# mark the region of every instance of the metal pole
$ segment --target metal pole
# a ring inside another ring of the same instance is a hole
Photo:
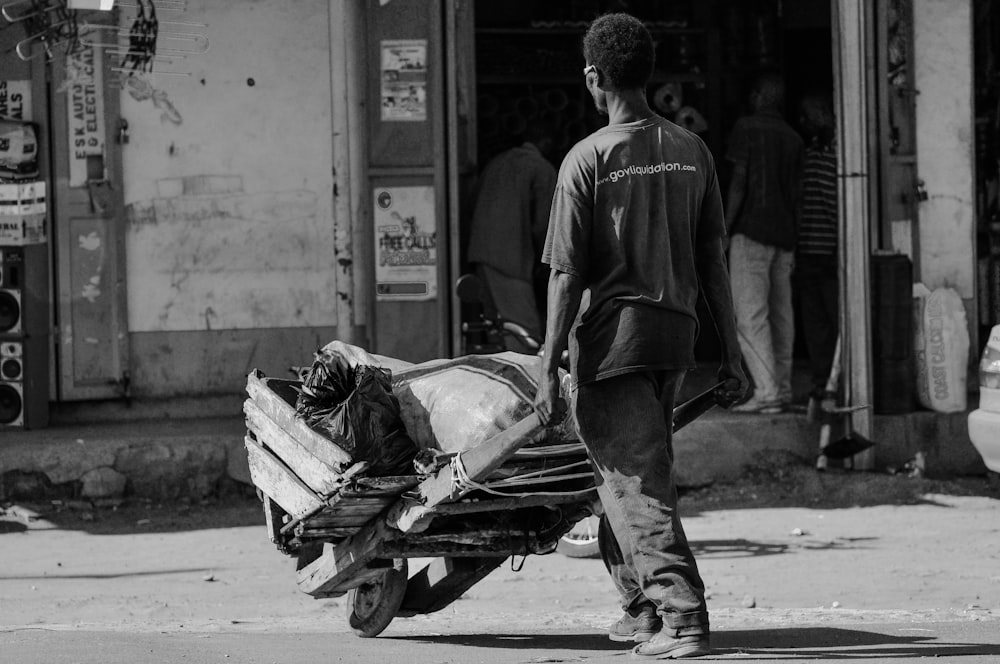
[[[834,0],[832,5],[834,34],[834,75],[837,113],[839,226],[840,234],[840,282],[842,370],[845,406],[872,405],[870,305],[870,246],[868,97],[869,87],[867,62],[871,50],[870,23],[864,0]],[[853,433],[872,439],[872,417],[870,407],[850,413],[850,427]],[[871,469],[874,465],[874,452],[869,450],[855,457],[854,468]]]
[[[365,52],[364,12],[358,0],[330,0],[329,11],[331,93],[334,200],[334,255],[336,275],[335,303],[338,339],[348,343],[365,343],[357,338],[356,330],[360,321],[363,326],[365,306],[359,302],[356,276],[364,273],[355,252],[359,239],[363,237],[365,164],[365,126],[363,110],[363,88],[359,80],[360,74],[358,56]]]

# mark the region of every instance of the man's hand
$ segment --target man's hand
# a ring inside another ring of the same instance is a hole
[[[569,333],[579,309],[583,291],[582,279],[570,274],[552,268],[549,279],[546,330],[546,336],[539,369],[538,387],[534,405],[536,411],[542,424],[550,428],[558,426],[566,416],[568,408],[566,402],[560,396],[560,385],[559,368],[561,355],[566,348]]]
[[[716,390],[715,394],[717,403],[722,407],[727,408],[744,400],[749,389],[749,382],[743,370],[741,363],[733,362],[727,362],[719,369],[718,378],[723,384]]]
[[[563,420],[567,413],[567,403],[561,398],[558,374],[554,376],[544,371],[540,377],[534,407],[542,424],[548,428],[557,427]]]

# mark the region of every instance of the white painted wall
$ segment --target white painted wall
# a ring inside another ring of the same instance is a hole
[[[123,147],[125,201],[128,207],[127,268],[129,332],[147,332],[319,326],[336,324],[331,118],[329,0],[259,0],[249,1],[187,0],[185,12],[170,12],[158,5],[160,48],[200,48],[201,43],[169,39],[167,31],[205,34],[209,49],[170,63],[156,63],[156,69],[191,74],[187,76],[154,74],[146,79],[157,92],[148,99],[149,88],[128,85],[122,94],[122,115],[129,124],[129,143]],[[170,25],[167,21],[204,24],[208,27]]]
[[[942,286],[955,288],[964,299],[974,298],[975,280],[974,242],[975,237],[974,118],[972,0],[913,0],[914,26],[914,69],[916,90],[917,172],[925,184],[929,199],[920,204],[918,212],[919,255],[920,274],[915,276],[931,289]]]

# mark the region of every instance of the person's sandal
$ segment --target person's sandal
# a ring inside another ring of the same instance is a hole
[[[675,637],[668,634],[664,631],[660,631],[652,639],[636,646],[632,651],[634,655],[654,659],[667,659],[690,658],[703,656],[711,654],[709,636],[705,634],[691,635]]]
[[[777,402],[761,402],[752,398],[740,404],[732,406],[729,410],[735,413],[758,414],[779,414],[783,410],[781,404]]]

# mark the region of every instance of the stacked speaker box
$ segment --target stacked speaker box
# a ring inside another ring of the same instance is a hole
[[[0,428],[42,428],[48,424],[50,326],[49,321],[47,244],[20,246],[0,246]]]
[[[916,409],[916,380],[914,374],[913,289],[912,264],[907,256],[899,254],[875,254],[871,261],[871,276],[872,288],[871,307],[872,311],[873,397],[874,412],[880,414],[896,414],[912,412]]]

